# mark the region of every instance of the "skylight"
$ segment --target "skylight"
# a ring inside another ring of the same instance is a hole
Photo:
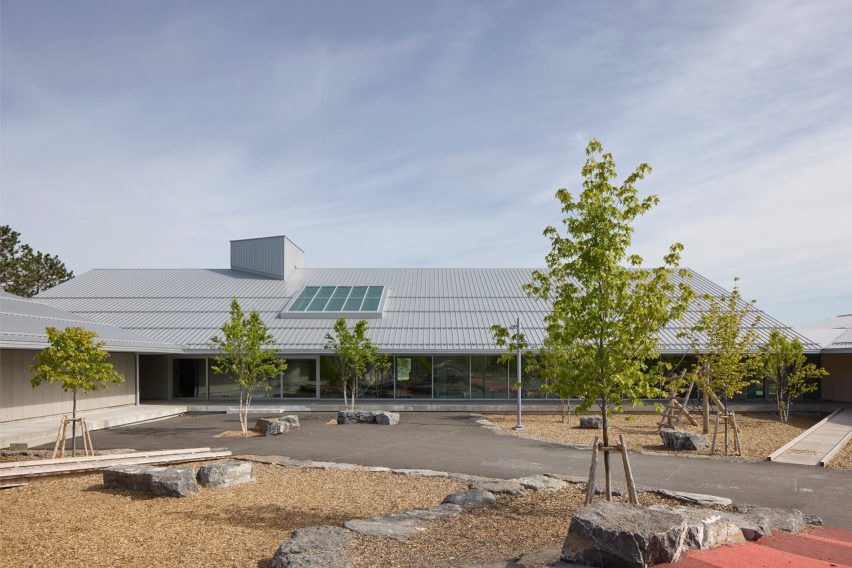
[[[322,312],[326,313],[335,312],[346,312],[377,313],[380,309],[384,286],[306,286],[289,308],[288,312]]]

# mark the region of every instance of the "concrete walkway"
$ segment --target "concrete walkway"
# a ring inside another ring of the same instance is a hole
[[[821,465],[833,454],[840,450],[849,440],[852,435],[852,409],[844,408],[833,413],[825,419],[807,430],[773,454],[770,459],[775,462],[814,466]]]
[[[587,476],[591,452],[495,432],[480,427],[468,413],[413,412],[402,414],[400,424],[391,427],[365,424],[340,426],[332,424],[334,413],[300,413],[302,429],[278,436],[246,438],[214,438],[222,431],[239,429],[237,416],[224,414],[186,415],[163,421],[98,431],[92,437],[96,448],[132,448],[143,450],[210,446],[227,448],[235,454],[273,455],[397,468],[423,468],[506,478],[549,472]],[[794,507],[821,516],[830,525],[852,529],[852,472],[765,462],[746,462],[733,460],[632,454],[631,460],[637,484],[728,497],[738,502],[780,507]],[[624,486],[620,466],[613,471],[615,484]]]
[[[171,417],[186,412],[186,407],[178,405],[131,405],[104,409],[78,412],[78,417],[84,417],[91,431],[107,428]],[[26,444],[32,447],[50,442],[55,444],[61,416],[47,417],[6,422],[0,423],[0,448],[7,448],[12,444]],[[70,440],[71,432],[70,426],[66,437]]]

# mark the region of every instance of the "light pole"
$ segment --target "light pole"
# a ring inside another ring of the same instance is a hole
[[[522,371],[521,354],[521,348],[519,340],[521,333],[520,320],[518,316],[514,328],[517,334],[518,341],[517,346],[516,361],[517,367],[517,420],[513,430],[518,430],[523,429],[522,420],[522,379],[521,375]]]

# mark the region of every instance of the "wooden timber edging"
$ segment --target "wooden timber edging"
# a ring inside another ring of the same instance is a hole
[[[204,448],[193,448],[181,450],[169,450],[93,456],[87,456],[76,458],[63,458],[47,460],[33,460],[0,464],[0,488],[11,487],[23,484],[32,479],[92,472],[120,465],[148,465],[171,463],[181,463],[227,457],[233,454],[228,450]]]
[[[770,454],[767,459],[770,461],[776,461],[774,460],[794,445],[824,424],[837,414],[843,410],[843,407],[836,409],[830,414],[782,446]]]

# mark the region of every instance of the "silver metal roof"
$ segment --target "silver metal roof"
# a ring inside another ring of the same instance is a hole
[[[307,285],[385,286],[387,295],[381,319],[369,319],[369,335],[382,350],[390,352],[497,352],[490,329],[493,324],[512,325],[518,316],[530,343],[538,347],[544,339],[544,316],[550,311],[546,302],[528,298],[520,287],[530,280],[531,268],[340,269],[300,268],[284,281],[235,270],[219,269],[95,269],[38,295],[39,301],[97,321],[116,326],[165,342],[180,345],[191,351],[208,350],[208,342],[226,319],[231,298],[236,296],[245,310],[257,310],[273,335],[280,350],[290,353],[313,353],[323,351],[324,338],[335,320],[327,317],[278,317],[283,308]],[[690,347],[677,333],[697,316],[701,301],[697,299],[686,319],[662,331],[660,338],[660,350],[669,353],[689,352]],[[693,271],[690,283],[699,293],[722,294],[726,290]],[[795,333],[769,315],[755,310],[762,318],[760,333],[765,337],[774,326]],[[818,346],[800,335],[808,350],[819,350]]]
[[[83,327],[96,333],[105,344],[104,348],[109,351],[154,352],[180,352],[179,346],[149,339],[135,332],[92,320],[36,301],[20,297],[0,291],[0,347],[26,349],[43,349],[47,344],[46,326],[61,329],[69,327]]]
[[[848,352],[852,352],[852,314],[842,314],[830,319],[812,323],[804,326],[798,330],[801,334],[809,338],[822,347],[823,351],[828,352],[837,351]]]

